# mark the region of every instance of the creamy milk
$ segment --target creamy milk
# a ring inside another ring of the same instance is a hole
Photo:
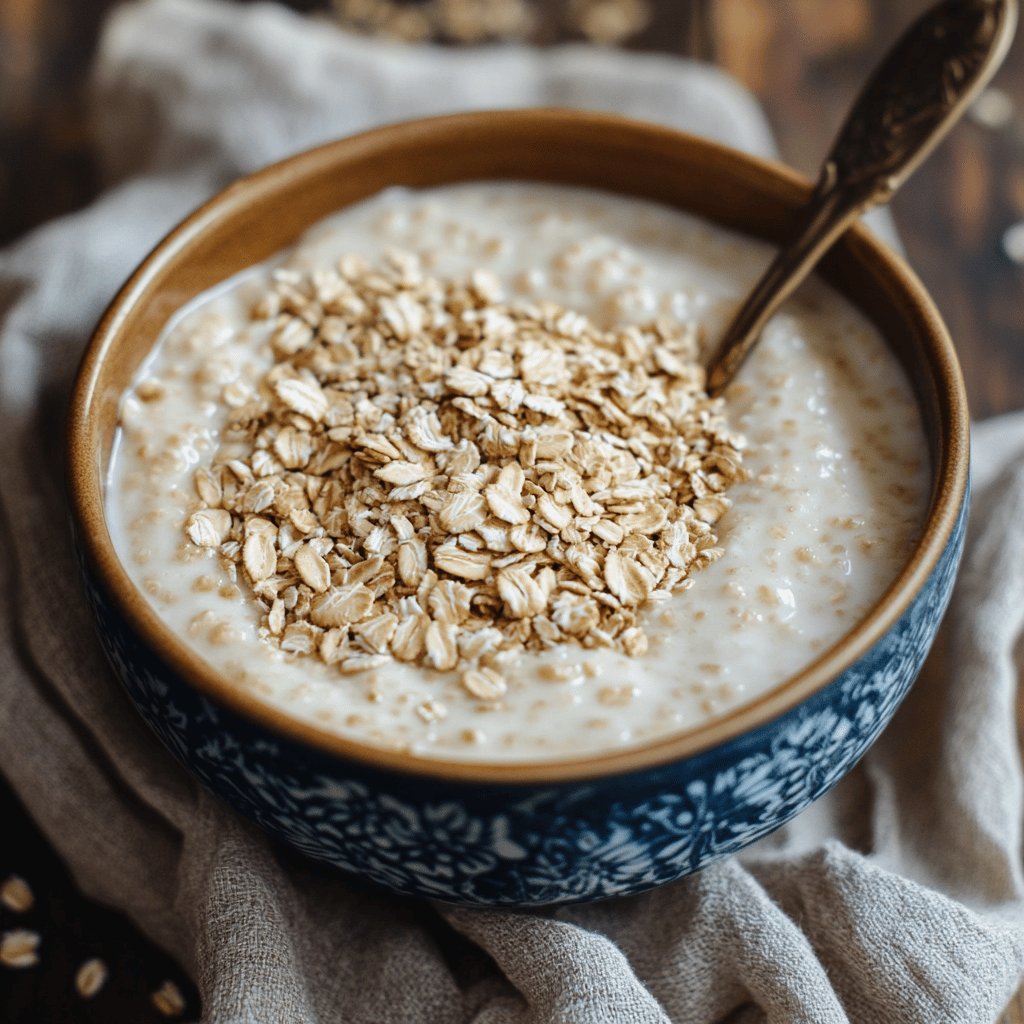
[[[640,657],[568,644],[546,652],[524,652],[508,673],[509,691],[500,702],[475,702],[459,685],[458,676],[399,663],[348,676],[312,657],[282,654],[256,637],[261,611],[245,584],[229,581],[213,552],[185,543],[182,525],[199,505],[192,481],[196,468],[212,461],[228,411],[222,398],[242,393],[271,365],[267,324],[249,320],[274,267],[313,269],[353,252],[373,259],[391,247],[421,254],[429,273],[448,278],[484,267],[500,276],[510,297],[549,298],[604,325],[647,321],[658,315],[700,323],[713,340],[770,257],[768,247],[652,203],[556,185],[477,183],[417,192],[392,190],[327,219],[281,257],[210,292],[181,312],[168,327],[125,398],[108,481],[107,507],[111,536],[129,574],[170,629],[237,685],[289,714],[345,736],[434,758],[509,761],[555,759],[631,746],[704,723],[776,687],[852,629],[884,592],[908,558],[923,524],[929,477],[926,445],[909,385],[875,329],[850,304],[817,280],[806,285],[772,321],[728,398],[729,423],[749,440],[745,463],[751,478],[728,491],[735,505],[716,526],[725,557],[693,576],[693,587],[643,611],[651,649]],[[444,715],[422,714],[440,705]]]

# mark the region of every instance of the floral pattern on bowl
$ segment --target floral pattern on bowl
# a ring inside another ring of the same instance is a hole
[[[641,771],[579,782],[491,784],[421,777],[377,768],[299,743],[201,694],[137,638],[82,559],[85,582],[109,659],[142,716],[170,750],[206,786],[263,829],[311,857],[355,873],[401,893],[466,904],[532,906],[588,900],[639,892],[691,873],[750,844],[785,823],[838,782],[877,738],[916,678],[947,606],[963,545],[968,501],[965,497],[956,526],[935,569],[904,615],[858,662],[795,708],[758,728],[683,760]]]

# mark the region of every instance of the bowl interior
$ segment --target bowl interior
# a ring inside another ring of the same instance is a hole
[[[173,312],[199,293],[288,246],[318,219],[391,186],[423,187],[470,180],[513,179],[575,184],[653,200],[769,242],[782,242],[792,231],[794,211],[808,198],[809,184],[785,169],[667,129],[604,115],[549,110],[470,114],[390,126],[306,152],[237,182],[191,216],[160,244],[127,283],[102,320],[82,362],[70,416],[69,479],[73,511],[87,556],[134,626],[195,684],[278,728],[345,755],[404,768],[474,778],[591,775],[669,761],[723,741],[790,708],[856,660],[899,617],[940,556],[966,489],[968,411],[953,348],[935,309],[912,273],[864,228],[850,231],[822,264],[822,275],[873,320],[913,381],[931,451],[933,488],[926,531],[905,569],[865,621],[799,675],[719,720],[635,750],[565,762],[514,766],[431,763],[348,741],[298,722],[235,691],[162,626],[117,560],[103,519],[103,489],[121,395]]]

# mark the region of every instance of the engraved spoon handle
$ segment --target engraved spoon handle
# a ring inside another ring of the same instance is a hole
[[[1017,0],[943,0],[914,22],[872,74],[849,113],[824,164],[795,239],[780,251],[733,318],[707,368],[708,393],[717,395],[729,384],[757,341],[766,322],[855,218],[866,210],[888,200],[947,133],[998,68],[1010,44],[1017,21]]]

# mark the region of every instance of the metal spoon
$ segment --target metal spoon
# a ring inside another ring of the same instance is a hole
[[[729,384],[756,343],[765,324],[843,232],[863,211],[887,201],[952,127],[999,67],[1009,46],[1017,21],[1017,0],[946,0],[929,9],[909,28],[870,77],[851,110],[823,166],[815,190],[802,215],[803,226],[792,242],[782,248],[733,318],[708,366],[707,391],[716,396]]]

